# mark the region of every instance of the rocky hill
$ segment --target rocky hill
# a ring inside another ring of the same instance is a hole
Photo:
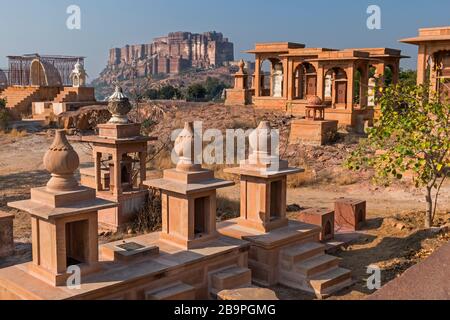
[[[178,74],[142,77],[131,79],[125,79],[116,81],[122,86],[126,94],[131,95],[134,90],[144,93],[150,89],[159,89],[165,86],[169,85],[181,90],[186,88],[195,83],[204,83],[208,77],[215,78],[230,87],[233,85],[233,75],[236,71],[234,67],[222,67],[218,68],[205,70],[191,69]],[[113,81],[110,81],[110,75],[102,73],[99,78],[93,81],[92,84],[96,89],[96,97],[100,102],[110,95],[111,95],[114,90],[114,85]]]

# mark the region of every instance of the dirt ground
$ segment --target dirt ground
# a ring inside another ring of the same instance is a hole
[[[343,155],[347,152],[348,146],[342,142],[336,146],[319,149],[306,147],[300,151],[298,146],[285,151],[286,157],[292,160],[302,151],[303,162],[293,164],[307,167],[307,173],[315,178],[308,180],[304,176],[288,190],[288,205],[295,204],[303,208],[316,207],[333,208],[335,199],[342,197],[349,197],[366,200],[368,207],[368,222],[362,236],[335,254],[343,259],[342,266],[351,269],[356,283],[330,299],[361,299],[371,293],[365,286],[367,277],[366,270],[369,265],[378,265],[382,270],[383,283],[393,279],[411,266],[425,258],[450,239],[449,232],[434,232],[421,229],[425,205],[423,194],[406,184],[398,184],[390,188],[376,187],[366,177],[350,174],[342,168]],[[15,213],[14,229],[18,252],[15,257],[0,261],[0,267],[31,260],[31,232],[29,215],[7,207],[7,202],[29,198],[30,188],[44,185],[49,180],[49,175],[44,169],[42,159],[53,138],[44,132],[38,134],[12,135],[0,134],[0,210]],[[219,191],[219,209],[224,215],[237,213],[239,206],[239,188],[236,186]],[[450,223],[450,183],[446,183],[442,189],[437,224],[441,226]],[[213,117],[215,124],[241,126],[243,121],[250,126],[254,115],[247,110],[249,117],[243,120],[239,119],[232,112],[227,118],[217,110],[217,116]],[[281,299],[312,299],[299,291],[279,286],[274,288]],[[90,151],[86,145],[75,143],[74,147],[80,156],[82,166],[89,166],[92,162]],[[171,120],[172,126],[182,122],[174,120],[186,116],[179,113]],[[159,125],[156,130],[162,130],[163,126]],[[329,179],[322,178],[331,175]],[[198,110],[199,114],[205,110]],[[295,212],[289,213],[294,216]],[[342,181],[343,176],[347,177]]]

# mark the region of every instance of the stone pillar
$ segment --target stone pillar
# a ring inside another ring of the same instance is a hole
[[[323,100],[321,101],[325,101],[325,79],[324,70],[321,66],[320,68],[318,63],[313,63],[313,64],[317,71],[317,96]]]
[[[295,76],[293,66],[293,61],[290,59],[288,59],[287,78],[288,79],[286,83],[287,89],[287,100],[293,100],[294,95],[294,91],[295,85],[294,86],[295,80]]]
[[[346,67],[347,79],[347,100],[346,109],[351,110],[353,110],[354,89],[354,74],[355,70],[353,65],[347,68]]]
[[[282,83],[283,89],[283,96],[281,96],[285,99],[288,99],[288,92],[290,88],[291,85],[290,84],[292,76],[291,75],[290,70],[289,72],[288,58],[284,58],[282,61],[283,65],[283,85]]]
[[[98,191],[103,191],[102,177],[101,174],[101,165],[102,153],[98,152],[95,149],[94,152],[94,160],[95,178],[95,182],[97,190]]]
[[[261,95],[261,61],[259,57],[258,56],[256,57],[255,66],[254,81],[255,97],[260,97]]]
[[[425,80],[426,74],[427,64],[428,60],[427,47],[426,45],[420,45],[418,51],[417,80],[417,84],[420,85],[425,83],[426,79]]]
[[[369,78],[368,79],[369,74],[368,65],[365,65],[363,68],[360,81],[360,108],[365,109],[368,105],[368,90],[369,90],[368,86]]]
[[[121,168],[121,164],[122,154],[118,152],[117,152],[113,154],[112,162],[113,160],[113,171],[111,176],[113,184],[113,188],[112,192],[114,196],[118,196],[122,195],[122,189]]]

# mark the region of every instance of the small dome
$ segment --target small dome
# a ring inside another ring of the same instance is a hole
[[[307,98],[307,102],[309,106],[319,106],[323,105],[323,103],[322,99],[317,96],[311,96]]]

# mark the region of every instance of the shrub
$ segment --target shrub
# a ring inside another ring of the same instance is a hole
[[[187,92],[187,100],[191,100],[189,101],[196,100],[204,100],[206,97],[207,92],[205,88],[202,84],[198,83],[197,83],[188,87]]]

